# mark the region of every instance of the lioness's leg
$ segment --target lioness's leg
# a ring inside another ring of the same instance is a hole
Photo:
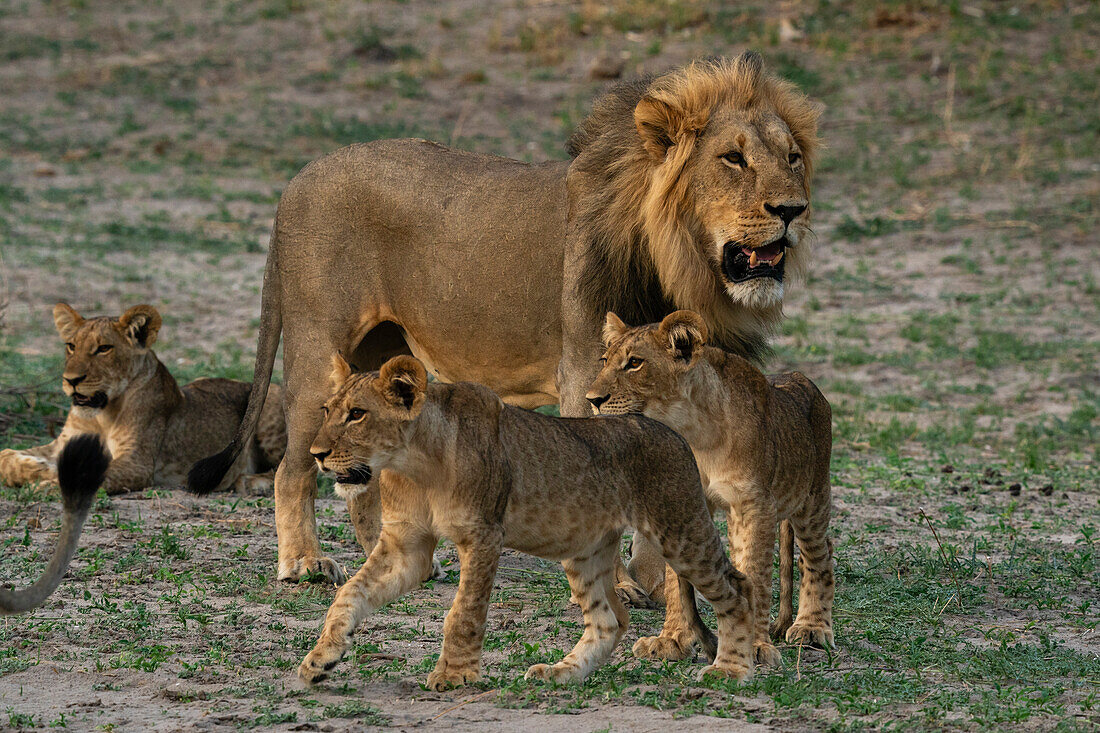
[[[607,660],[628,626],[630,616],[616,594],[613,581],[615,562],[620,557],[618,551],[619,535],[615,534],[592,556],[562,561],[573,594],[584,615],[585,627],[581,638],[572,651],[561,661],[553,665],[537,664],[529,668],[524,678],[558,682],[581,681]]]
[[[800,553],[799,559],[800,579],[799,605],[796,619],[786,634],[787,642],[823,646],[834,646],[834,636],[832,626],[832,610],[835,588],[832,560],[832,544],[827,535],[829,519],[829,505],[809,516],[793,517],[792,522]]]
[[[288,333],[285,338],[285,354],[298,354],[293,362],[287,357],[286,383],[287,449],[275,477],[275,517],[279,551],[278,580],[299,581],[314,572],[331,582],[342,583],[345,575],[335,561],[323,555],[316,532],[315,505],[317,490],[315,461],[308,451],[320,425],[320,408],[328,396],[330,364],[327,360],[336,349],[324,350],[316,344],[300,342]]]
[[[299,677],[310,683],[320,681],[340,660],[350,646],[355,631],[367,615],[417,586],[430,564],[435,542],[434,536],[405,524],[393,524],[385,528],[376,547],[360,570],[339,590],[326,616],[324,630],[316,645],[299,666]]]
[[[755,619],[755,630],[754,653],[756,664],[777,665],[782,661],[779,652],[770,641],[768,623],[771,604],[771,592],[773,568],[773,552],[777,519],[774,505],[764,497],[758,496],[754,500],[742,502],[738,508],[731,507],[727,519],[728,532],[734,565],[748,577],[752,591]]]
[[[444,623],[444,643],[437,665],[427,680],[427,687],[440,690],[474,681],[480,676],[480,660],[488,605],[502,547],[502,533],[498,530],[487,530],[465,537],[454,537],[460,564],[460,579],[458,591]],[[422,574],[417,580],[424,579]]]

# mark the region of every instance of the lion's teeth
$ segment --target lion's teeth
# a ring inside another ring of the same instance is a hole
[[[778,265],[784,256],[784,252],[780,251],[775,257],[772,261],[771,264],[773,267]]]
[[[749,262],[750,267],[756,267],[758,263],[758,258],[757,253],[754,251],[750,253]]]

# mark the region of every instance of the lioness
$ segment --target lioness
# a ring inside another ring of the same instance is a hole
[[[729,545],[736,567],[750,577],[755,609],[755,656],[757,663],[778,664],[780,653],[768,640],[768,618],[771,596],[772,556],[777,520],[789,519],[799,546],[801,578],[797,619],[791,624],[789,599],[774,629],[795,643],[833,644],[832,611],[834,588],[831,545],[827,532],[831,511],[830,464],[831,442],[831,410],[827,400],[809,379],[797,372],[766,377],[742,357],[707,345],[707,326],[699,314],[679,310],[658,323],[630,329],[612,312],[605,316],[603,366],[586,397],[599,415],[645,414],[672,427],[688,441],[697,460],[708,498],[727,511]],[[694,635],[691,623],[670,600],[664,630],[647,651],[669,659],[688,655]],[[674,575],[670,569],[666,584],[666,599]]]
[[[477,679],[487,608],[499,557],[504,546],[562,562],[573,593],[585,616],[585,630],[578,644],[560,663],[532,665],[526,677],[563,682],[582,679],[608,658],[630,619],[613,589],[614,571],[622,529],[631,525],[658,543],[671,566],[715,607],[719,632],[715,661],[704,670],[741,680],[752,674],[752,599],[741,591],[744,577],[729,564],[708,511],[691,452],[682,438],[660,423],[640,417],[561,419],[507,406],[487,388],[469,383],[427,385],[426,369],[413,357],[400,356],[387,361],[377,373],[354,373],[343,359],[335,356],[332,377],[336,392],[324,406],[324,420],[310,451],[321,470],[333,472],[340,481],[360,482],[381,471],[382,531],[380,540],[359,572],[340,589],[326,617],[323,635],[298,668],[306,682],[319,681],[344,655],[358,626],[368,614],[415,587],[427,571],[439,536],[454,540],[460,561],[460,586],[444,624],[443,650],[427,682],[435,690]],[[696,614],[692,586],[678,582],[688,616],[700,637],[710,637]]]
[[[63,509],[62,527],[54,552],[46,569],[36,582],[22,591],[0,586],[0,615],[22,613],[40,606],[59,585],[76,550],[82,527],[92,506],[95,496],[108,468],[110,457],[105,452],[97,435],[78,435],[68,442],[62,450],[58,459],[57,470]]]
[[[715,341],[750,358],[759,357],[780,320],[785,283],[809,265],[809,179],[819,110],[791,85],[763,72],[760,56],[747,53],[737,59],[695,63],[659,76],[619,84],[600,99],[568,144],[572,162],[532,164],[450,149],[424,140],[385,140],[343,148],[308,165],[285,188],[276,214],[264,281],[256,367],[248,411],[232,444],[191,471],[188,484],[199,493],[213,489],[253,434],[281,337],[284,341],[289,445],[275,485],[280,579],[297,580],[318,570],[335,582],[343,577],[338,565],[320,551],[315,525],[316,467],[307,450],[321,422],[320,407],[327,399],[328,354],[341,352],[361,368],[375,369],[394,354],[414,354],[442,381],[468,380],[487,385],[511,404],[529,407],[560,401],[563,416],[587,415],[584,393],[595,374],[603,314],[612,309],[637,322],[653,321],[686,306],[703,313]],[[377,486],[348,502],[377,502]]]
[[[118,318],[100,317],[85,319],[68,304],[58,302],[52,313],[66,352],[61,388],[73,404],[60,435],[48,444],[24,450],[0,450],[0,483],[11,485],[57,481],[56,461],[64,445],[77,433],[99,434],[113,457],[103,483],[109,495],[159,485],[180,485],[190,464],[225,443],[239,426],[251,385],[229,379],[199,379],[181,388],[151,348],[163,323],[160,314],[152,305],[135,305]],[[280,407],[281,389],[276,386],[266,401],[257,434],[219,482],[219,488],[233,487],[244,493],[257,493],[271,486],[271,477],[254,475],[274,468],[283,456],[286,438],[285,425]]]

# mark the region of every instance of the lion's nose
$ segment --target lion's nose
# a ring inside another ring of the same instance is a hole
[[[764,207],[766,211],[773,215],[777,216],[787,225],[808,208],[804,205],[781,205],[775,206],[765,203]]]
[[[594,395],[590,394],[585,397],[591,404],[595,410],[598,410],[602,404],[606,403],[610,399],[610,394],[600,395]]]
[[[331,450],[327,450],[311,449],[311,455],[321,464],[327,456],[331,454]]]
[[[82,376],[70,377],[63,377],[64,381],[66,381],[71,387],[75,387],[85,380],[86,375],[80,375]]]

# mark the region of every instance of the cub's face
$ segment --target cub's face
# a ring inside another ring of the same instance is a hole
[[[681,392],[681,378],[692,366],[698,357],[698,350],[706,341],[706,327],[701,317],[690,311],[678,311],[665,318],[661,323],[632,328],[625,324],[612,313],[608,313],[604,331],[606,349],[601,360],[601,369],[586,396],[596,415],[660,412],[660,406],[676,399]]]
[[[335,356],[332,377],[335,392],[322,408],[324,415],[323,423],[310,450],[320,470],[332,474],[341,484],[367,484],[375,471],[391,466],[403,456],[407,429],[421,411],[426,389],[426,373],[421,363],[411,357],[396,357],[385,364],[379,372],[355,373],[343,357]]]
[[[54,308],[55,325],[64,344],[65,362],[62,378],[62,389],[71,400],[75,411],[93,414],[124,394],[132,382],[149,364],[147,356],[161,326],[161,317],[153,306],[143,305],[132,308],[118,318],[100,317],[85,319],[67,304],[59,303]]]

